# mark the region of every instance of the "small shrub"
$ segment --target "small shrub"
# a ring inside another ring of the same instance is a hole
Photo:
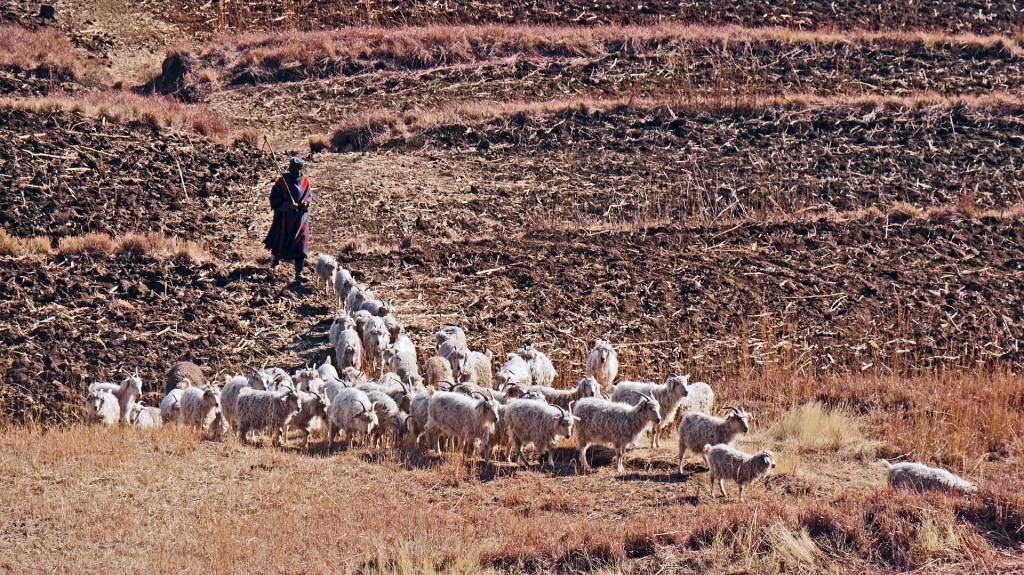
[[[57,252],[62,255],[70,255],[103,256],[108,255],[114,252],[117,244],[111,239],[109,235],[101,233],[89,233],[81,236],[72,236],[61,238],[58,245]]]
[[[325,135],[314,135],[309,138],[308,142],[311,153],[318,153],[329,149],[331,145],[331,138]]]
[[[897,202],[892,205],[889,210],[889,214],[890,220],[896,223],[902,223],[914,220],[919,220],[924,219],[925,214],[922,209],[907,202]]]
[[[4,229],[0,229],[0,256],[17,256],[19,253],[19,246],[17,240]]]

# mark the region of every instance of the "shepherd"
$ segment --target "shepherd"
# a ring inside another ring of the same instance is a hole
[[[304,174],[304,161],[298,157],[293,157],[290,161],[287,171],[278,178],[270,193],[270,203],[275,216],[265,242],[266,247],[272,252],[271,270],[275,269],[280,260],[294,260],[295,272],[295,285],[301,284],[302,272],[307,254],[309,230],[308,211],[313,198],[310,180]]]

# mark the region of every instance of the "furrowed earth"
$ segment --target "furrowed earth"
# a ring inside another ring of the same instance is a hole
[[[0,572],[564,573],[1008,573],[1024,571],[1024,439],[1024,216],[1022,6],[1016,2],[539,2],[237,2],[65,0],[46,18],[34,2],[0,2],[2,24],[19,27],[0,43],[0,302]],[[513,461],[414,447],[406,436],[395,447],[328,450],[320,427],[305,447],[297,432],[279,449],[265,435],[246,445],[233,434],[211,437],[174,424],[155,431],[82,424],[88,385],[139,370],[146,405],[160,405],[167,368],[179,359],[197,362],[213,383],[269,365],[294,370],[334,357],[327,335],[338,306],[336,295],[311,284],[292,286],[290,264],[271,270],[263,241],[270,225],[269,188],[294,154],[304,157],[314,191],[310,252],[330,254],[389,304],[426,362],[440,325],[462,325],[472,348],[490,352],[494,369],[526,341],[550,355],[558,371],[555,387],[576,387],[595,338],[617,346],[621,379],[659,381],[679,372],[713,387],[716,415],[741,405],[753,414],[751,429],[734,442],[742,451],[772,450],[778,467],[737,496],[712,497],[705,462],[694,453],[681,465],[674,424],[656,448],[641,434],[617,475],[608,445],[592,449],[593,473],[582,473],[574,438],[556,443],[553,468]],[[919,493],[887,486],[881,458],[942,466],[978,484],[975,494]]]

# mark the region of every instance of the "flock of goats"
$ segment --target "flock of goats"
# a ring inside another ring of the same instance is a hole
[[[225,376],[223,388],[207,383],[200,367],[190,362],[178,362],[167,373],[166,394],[158,409],[135,401],[143,386],[137,372],[120,383],[94,383],[86,398],[86,423],[156,427],[173,421],[215,435],[233,429],[245,443],[253,432],[271,433],[275,447],[286,442],[288,429],[301,430],[305,447],[313,429],[326,427],[326,445],[330,452],[339,433],[344,433],[349,449],[358,435],[360,444],[378,448],[394,447],[462,449],[471,456],[480,443],[485,465],[494,450],[504,450],[509,462],[516,454],[525,467],[530,465],[524,447],[532,444],[540,459],[553,468],[552,449],[559,440],[575,435],[581,470],[590,470],[586,451],[594,444],[613,446],[617,472],[622,473],[625,450],[648,431],[653,449],[678,418],[679,470],[682,474],[687,453],[703,456],[711,482],[725,496],[725,479],[737,482],[741,501],[744,486],[776,466],[771,452],[744,453],[731,445],[733,438],[749,430],[751,415],[741,407],[730,407],[722,418],[711,415],[715,394],[705,382],[690,383],[687,375],[670,375],[664,382],[616,381],[619,361],[610,342],[598,339],[586,361],[586,374],[572,390],[551,387],[557,373],[549,357],[529,344],[508,355],[502,367],[494,374],[490,354],[469,350],[463,329],[444,325],[436,332],[436,353],[427,360],[421,375],[417,360],[417,349],[387,305],[329,256],[319,254],[315,268],[318,287],[335,293],[339,307],[328,335],[336,357],[317,367],[301,369],[290,375],[282,368],[264,367],[248,375]],[[974,485],[946,470],[911,462],[887,463],[889,483],[917,488],[972,492]]]

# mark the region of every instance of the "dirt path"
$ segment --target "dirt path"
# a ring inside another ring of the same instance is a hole
[[[155,3],[150,0],[135,2],[125,0],[61,0],[58,4],[59,25],[83,51],[95,56],[102,56],[112,77],[129,85],[138,85],[147,82],[159,69],[167,48],[186,39],[178,26],[163,19],[154,13]]]

